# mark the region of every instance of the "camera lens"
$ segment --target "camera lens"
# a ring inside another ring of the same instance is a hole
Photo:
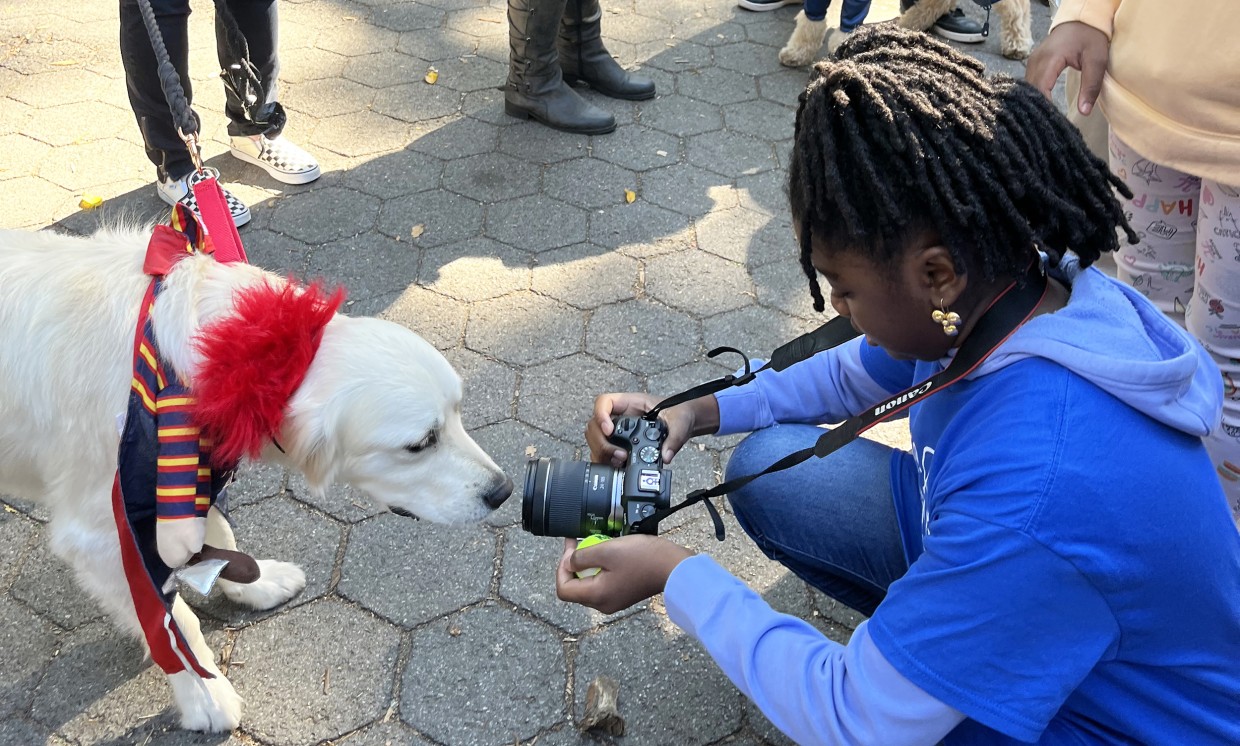
[[[583,537],[595,533],[618,537],[624,529],[621,501],[624,472],[603,464],[577,461],[563,462],[558,459],[544,457],[528,462],[522,499],[522,528],[538,536]]]

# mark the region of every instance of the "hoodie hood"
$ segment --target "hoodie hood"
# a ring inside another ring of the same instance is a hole
[[[1076,257],[1069,254],[1050,274],[1070,286],[1070,297],[1063,310],[1035,317],[1018,330],[969,377],[985,375],[1029,357],[1040,357],[1056,362],[1092,382],[1130,406],[1167,425],[1194,436],[1203,437],[1220,423],[1222,402],[1222,376],[1208,353],[1198,342],[1138,292],[1093,268],[1082,270]]]

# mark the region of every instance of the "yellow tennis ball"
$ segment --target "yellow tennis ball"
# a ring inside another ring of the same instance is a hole
[[[579,550],[601,543],[612,538],[601,534],[593,534],[578,541],[577,549]],[[578,578],[583,578],[592,576],[598,574],[602,568],[593,567],[575,573]]]

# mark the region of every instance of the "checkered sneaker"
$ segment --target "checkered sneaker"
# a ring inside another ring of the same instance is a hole
[[[162,201],[170,205],[181,203],[193,212],[196,217],[202,219],[193,190],[193,185],[213,176],[219,182],[219,173],[215,168],[205,167],[200,171],[195,171],[180,179],[157,182],[157,191]],[[251,213],[248,207],[230,192],[221,186],[230,213],[236,226],[240,227],[251,221]]]
[[[285,184],[305,184],[318,179],[321,173],[318,163],[309,153],[281,136],[271,139],[264,136],[253,138],[246,136],[235,136],[230,139],[232,155],[241,160],[258,166],[266,170],[271,177]]]

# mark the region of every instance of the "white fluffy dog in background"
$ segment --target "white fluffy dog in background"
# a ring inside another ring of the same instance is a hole
[[[124,420],[133,374],[134,340],[139,311],[150,278],[142,272],[149,231],[119,230],[82,238],[47,232],[0,231],[0,492],[42,504],[52,515],[47,531],[54,551],[74,568],[80,583],[127,633],[143,635],[122,564],[121,545],[111,507],[119,441],[118,420]],[[513,483],[465,431],[460,416],[461,378],[435,348],[403,326],[380,319],[327,316],[317,349],[284,410],[281,426],[261,458],[303,472],[312,488],[321,491],[334,482],[351,484],[390,508],[434,522],[459,523],[480,521],[509,496]],[[246,263],[223,264],[205,255],[189,255],[171,267],[150,316],[162,355],[191,387],[202,362],[197,335],[204,326],[233,315],[236,295],[264,282],[283,288],[285,281]],[[192,609],[176,597],[171,615],[197,660],[214,678],[181,671],[168,676],[184,728],[226,732],[239,724],[241,701],[230,683],[219,673]],[[303,571],[293,563],[259,560],[260,578],[251,584],[217,581],[230,600],[258,609],[271,608],[295,596],[306,585]],[[206,519],[206,544],[226,550],[237,547],[227,520],[213,507]]]

